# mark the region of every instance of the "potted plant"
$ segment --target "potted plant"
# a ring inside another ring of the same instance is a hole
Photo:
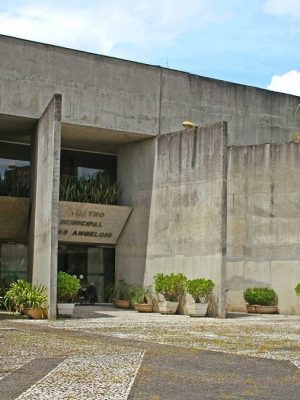
[[[125,280],[121,279],[116,282],[113,294],[112,296],[113,300],[113,305],[117,308],[128,309],[130,304],[129,299],[129,287]]]
[[[136,311],[144,313],[153,312],[153,301],[152,288],[150,287],[133,286],[129,288],[129,292],[130,300],[134,307]]]
[[[278,298],[276,292],[272,288],[266,287],[256,287],[252,288],[247,288],[244,292],[244,297],[246,304],[247,312],[250,313],[273,314],[278,312],[277,301]]]
[[[295,290],[295,292],[298,297],[300,297],[300,282],[296,285]]]
[[[4,297],[4,303],[8,310],[14,312],[16,311],[22,313],[30,318],[37,319],[42,319],[47,318],[47,298],[46,291],[45,287],[41,285],[37,285],[26,282],[22,278],[11,284],[9,289],[6,293]]]
[[[200,279],[186,280],[186,292],[192,296],[195,303],[193,304],[187,304],[187,310],[190,316],[205,316],[207,311],[209,299],[213,292],[215,285],[213,281],[209,279],[199,278]]]
[[[180,300],[184,293],[185,287],[186,277],[181,273],[176,274],[172,273],[168,275],[161,273],[157,273],[154,277],[155,289],[156,293],[164,296],[164,301],[158,301],[158,312],[165,314],[175,314],[177,310]]]
[[[61,317],[71,317],[74,311],[75,303],[75,298],[77,295],[80,288],[80,280],[74,276],[71,275],[65,272],[59,272],[57,275],[57,305],[58,315]]]

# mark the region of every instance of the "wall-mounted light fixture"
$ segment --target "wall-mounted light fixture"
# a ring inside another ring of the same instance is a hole
[[[190,121],[183,121],[182,124],[183,127],[187,129],[191,129],[196,128],[200,125],[198,125]]]

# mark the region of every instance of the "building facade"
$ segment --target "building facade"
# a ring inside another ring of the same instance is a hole
[[[11,182],[30,181],[30,186],[18,187],[18,196],[0,196],[0,240],[1,252],[0,279],[11,276],[28,278],[47,286],[50,303],[50,317],[56,314],[56,276],[59,269],[81,276],[86,289],[87,300],[105,301],[105,286],[123,277],[128,283],[152,284],[156,272],[184,272],[188,278],[203,276],[216,281],[216,313],[224,317],[226,308],[235,311],[244,310],[243,290],[250,286],[271,286],[278,292],[280,313],[300,313],[294,288],[300,280],[300,202],[299,145],[291,140],[300,127],[293,115],[300,98],[293,96],[193,75],[164,68],[136,63],[0,35],[0,171],[2,179]],[[59,201],[61,179],[83,179],[105,175],[122,190],[117,205],[110,207]],[[201,127],[189,130],[181,130],[183,120],[195,121]]]

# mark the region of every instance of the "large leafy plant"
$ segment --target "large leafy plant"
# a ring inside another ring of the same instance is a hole
[[[149,304],[153,304],[153,294],[152,289],[150,286],[146,287],[138,286],[139,285],[129,286],[129,293],[130,301],[134,304],[141,304],[145,303]]]
[[[296,295],[300,297],[300,282],[296,285],[295,290]]]
[[[199,278],[200,279],[187,280],[186,283],[186,290],[193,298],[196,304],[197,303],[207,303],[209,299],[209,296],[211,296],[213,292],[215,285],[213,281],[209,279]]]
[[[10,289],[6,293],[4,297],[4,303],[7,308],[12,311],[17,311],[22,312],[24,308],[38,308],[44,306],[47,301],[46,288],[41,285],[37,285],[27,282],[22,279],[20,279],[10,285]]]
[[[80,281],[79,279],[65,272],[60,271],[57,275],[57,301],[60,303],[73,303],[76,297],[81,286]]]
[[[154,276],[155,292],[161,294],[165,297],[166,301],[179,301],[185,290],[186,277],[182,273],[174,274],[175,273],[168,274],[158,273]]]
[[[271,288],[265,287],[256,287],[252,288],[247,288],[244,292],[244,298],[247,303],[251,305],[258,305],[271,306],[276,305],[277,301],[277,295],[275,291]]]

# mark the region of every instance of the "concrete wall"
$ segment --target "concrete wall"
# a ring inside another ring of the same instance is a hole
[[[292,96],[243,85],[234,84],[229,82],[206,78],[181,72],[163,69],[161,87],[161,132],[171,132],[178,129],[182,121],[188,119],[203,125],[226,120],[228,124],[228,145],[243,145],[267,143],[284,143],[290,141],[295,132],[299,132],[299,120],[295,120],[293,114],[296,107],[300,101],[299,97]]]
[[[158,272],[183,272],[189,279],[201,277],[211,278],[216,284],[216,296],[218,303],[218,314],[224,317],[224,312],[222,300],[222,288],[225,268],[226,220],[226,180],[227,128],[225,123],[219,123],[194,130],[187,130],[173,134],[163,135],[157,138],[157,150],[152,194],[145,277],[145,284],[152,284],[154,275]]]
[[[181,128],[182,121],[188,119],[203,124],[224,120],[228,121],[229,145],[235,145],[286,142],[299,130],[299,123],[293,119],[293,112],[300,101],[299,97],[287,95],[202,77],[162,68],[36,43],[4,36],[0,36],[0,114],[10,114],[34,118],[39,118],[54,93],[63,93],[64,97],[62,122],[151,135],[176,131]]]
[[[147,250],[149,223],[155,156],[156,144],[156,139],[148,139],[138,143],[122,146],[119,151],[118,158],[118,179],[121,189],[121,204],[133,206],[133,210],[118,241],[116,248],[116,279],[120,279],[124,278],[128,283],[136,283],[143,284]]]
[[[234,147],[229,150],[228,189],[227,281],[226,286],[231,289],[227,292],[228,309],[233,310],[244,310],[243,290],[247,287],[260,286],[271,286],[278,292],[280,312],[292,314],[300,312],[299,301],[294,291],[297,282],[300,282],[300,144],[294,143],[289,144],[242,147]]]
[[[227,135],[225,123],[219,123],[203,128],[165,135],[138,143],[121,147],[118,158],[118,176],[122,191],[121,202],[133,206],[133,211],[118,242],[116,250],[116,279],[124,278],[129,283],[153,284],[153,276],[158,272],[183,272],[188,278],[205,277],[213,279],[217,283],[216,296],[219,301],[218,315],[224,315],[221,298],[225,267],[224,262],[226,239],[226,173]]]
[[[54,95],[54,96],[40,119],[35,133],[33,137],[31,169],[32,173],[32,194],[31,217],[29,241],[29,250],[30,264],[29,269],[31,270],[33,283],[43,285],[47,288],[47,292],[49,304],[49,314],[50,318],[55,318],[56,314],[56,298],[57,264],[58,228],[58,215],[59,193],[61,121],[61,95]]]

